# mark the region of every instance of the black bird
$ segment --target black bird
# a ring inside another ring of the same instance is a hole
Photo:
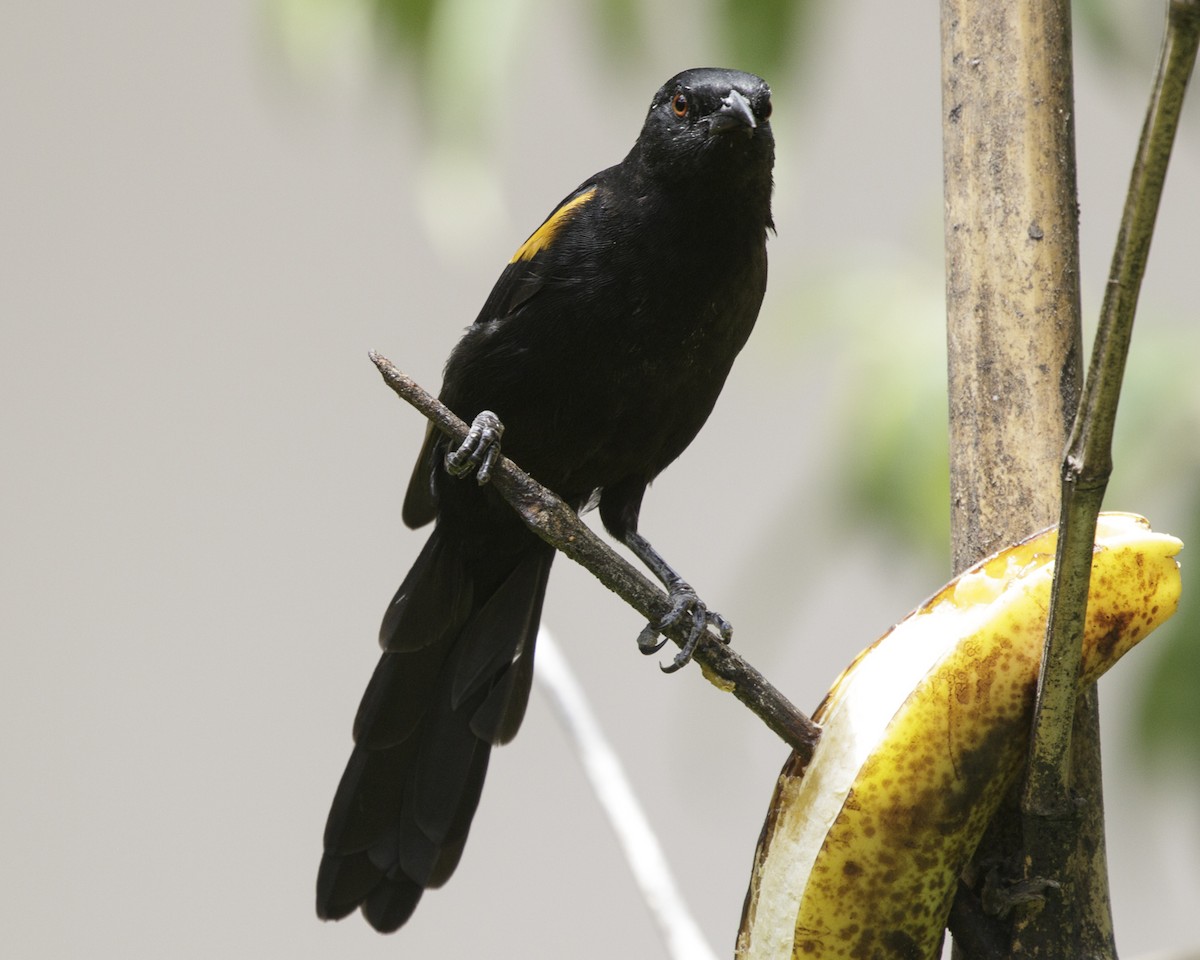
[[[379,636],[383,653],[360,704],[354,727],[355,746],[329,812],[317,885],[317,916],[337,920],[360,908],[373,928],[390,933],[407,921],[425,889],[445,883],[459,861],[484,780],[491,748],[514,737],[523,718],[532,679],[534,644],[553,553],[485,483],[503,429],[505,453],[579,511],[597,502],[604,527],[633,551],[667,587],[674,605],[669,620],[692,619],[693,642],[675,661],[684,663],[701,631],[711,623],[728,639],[730,625],[706,606],[636,530],[646,486],[685,449],[707,419],[736,356],[752,331],[765,290],[774,150],[769,86],[756,75],[704,67],[677,74],[656,93],[641,133],[623,161],[594,175],[569,194],[512,256],[475,321],[447,360],[441,400],[474,426],[472,439],[455,451],[432,430],[416,463],[402,515],[411,528],[436,520],[432,533],[385,614]],[[638,639],[645,653],[658,649],[656,623]],[[479,484],[456,478],[478,467]]]

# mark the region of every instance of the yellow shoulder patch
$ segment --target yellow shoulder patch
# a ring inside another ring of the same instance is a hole
[[[511,259],[510,263],[531,259],[550,243],[565,223],[587,202],[597,193],[595,186],[564,203],[548,217],[518,249]]]

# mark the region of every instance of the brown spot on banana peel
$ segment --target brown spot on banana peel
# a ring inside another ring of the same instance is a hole
[[[987,560],[948,585],[859,656],[839,678],[815,714],[825,731],[806,772],[793,758],[782,770],[760,842],[737,943],[741,960],[790,957],[925,958],[935,956],[959,873],[1019,769],[1028,735],[1050,590],[1055,533],[1050,529]],[[1144,519],[1126,514],[1104,514],[1099,525],[1084,646],[1083,679],[1090,682],[1174,611],[1178,599],[1177,539],[1152,533]]]

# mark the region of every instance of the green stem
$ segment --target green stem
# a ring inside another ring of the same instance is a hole
[[[1101,315],[1093,357],[1065,458],[1054,598],[1049,622],[1024,805],[1029,812],[1050,812],[1062,809],[1068,781],[1069,718],[1073,715],[1079,665],[1079,644],[1085,612],[1096,519],[1112,467],[1111,446],[1116,413],[1138,298],[1179,116],[1200,39],[1200,1],[1173,0],[1157,77],[1132,176]]]
[[[1053,821],[1071,818],[1073,807],[1071,789],[1072,731],[1079,691],[1080,640],[1085,619],[1096,521],[1112,467],[1112,435],[1137,304],[1178,121],[1200,41],[1200,0],[1171,0],[1157,75],[1135,161],[1104,300],[1092,360],[1062,467],[1062,499],[1054,585],[1022,803],[1026,826],[1027,876],[1064,877],[1071,852],[1070,830],[1053,828]],[[1051,931],[1062,926],[1042,917],[1037,928]]]

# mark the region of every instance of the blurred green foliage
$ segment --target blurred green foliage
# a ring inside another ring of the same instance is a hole
[[[941,275],[924,263],[887,264],[869,257],[853,266],[817,269],[789,280],[793,288],[786,311],[800,322],[789,325],[795,341],[786,354],[796,365],[814,361],[829,376],[831,396],[820,415],[840,425],[834,447],[824,459],[822,485],[843,525],[869,537],[885,539],[892,550],[907,550],[931,565],[934,578],[948,574],[949,506],[947,407],[945,378],[944,305]]]
[[[1184,580],[1183,595],[1179,612],[1163,629],[1163,635],[1154,638],[1153,663],[1143,690],[1139,714],[1139,740],[1147,749],[1146,759],[1152,763],[1187,769],[1200,775],[1200,665],[1200,577],[1197,573],[1198,564],[1184,553],[1181,566]],[[1200,546],[1200,502],[1192,515],[1194,521],[1190,530],[1179,532],[1184,542]]]
[[[1161,37],[1165,5],[1161,3],[1147,3],[1143,0],[1072,0],[1072,12],[1076,41],[1085,43],[1111,66],[1118,69],[1115,74],[1120,77],[1125,69],[1143,70],[1147,57],[1151,56]]]
[[[739,0],[715,0],[709,9],[718,43],[729,52],[729,62],[766,76],[777,76],[794,58],[797,38],[802,35],[817,5],[810,0],[757,0],[751,4]],[[330,10],[368,9],[378,37],[419,66],[435,47],[436,20],[451,6],[482,9],[499,3],[520,4],[522,0],[270,0],[278,16],[291,20],[317,17],[326,18]],[[604,54],[619,58],[643,47],[645,31],[649,28],[639,0],[587,0],[582,4],[604,41]],[[680,10],[680,15],[693,16],[706,11],[689,6]]]
[[[718,35],[729,51],[728,62],[748,71],[767,77],[784,77],[795,60],[798,39],[809,34],[810,21],[816,6],[811,0],[718,0],[716,14],[719,23]]]
[[[438,0],[374,0],[373,4],[380,24],[386,28],[385,32],[396,40],[400,46],[419,55],[427,48]]]
[[[719,46],[725,49],[727,62],[767,77],[782,77],[797,63],[797,44],[819,27],[814,22],[823,9],[813,0],[711,0],[708,5],[691,5],[680,10],[680,15],[708,17]],[[481,9],[498,4],[523,7],[522,16],[537,15],[530,0],[266,0],[277,18],[293,23],[328,23],[331,16],[369,17],[382,50],[391,50],[419,67],[439,45],[434,41],[437,20],[451,6]],[[1130,65],[1145,47],[1157,41],[1158,20],[1146,16],[1146,5],[1138,0],[1073,0],[1072,6],[1077,35],[1116,65]],[[619,60],[645,48],[646,32],[653,28],[641,0],[577,0],[597,27],[605,55]]]

